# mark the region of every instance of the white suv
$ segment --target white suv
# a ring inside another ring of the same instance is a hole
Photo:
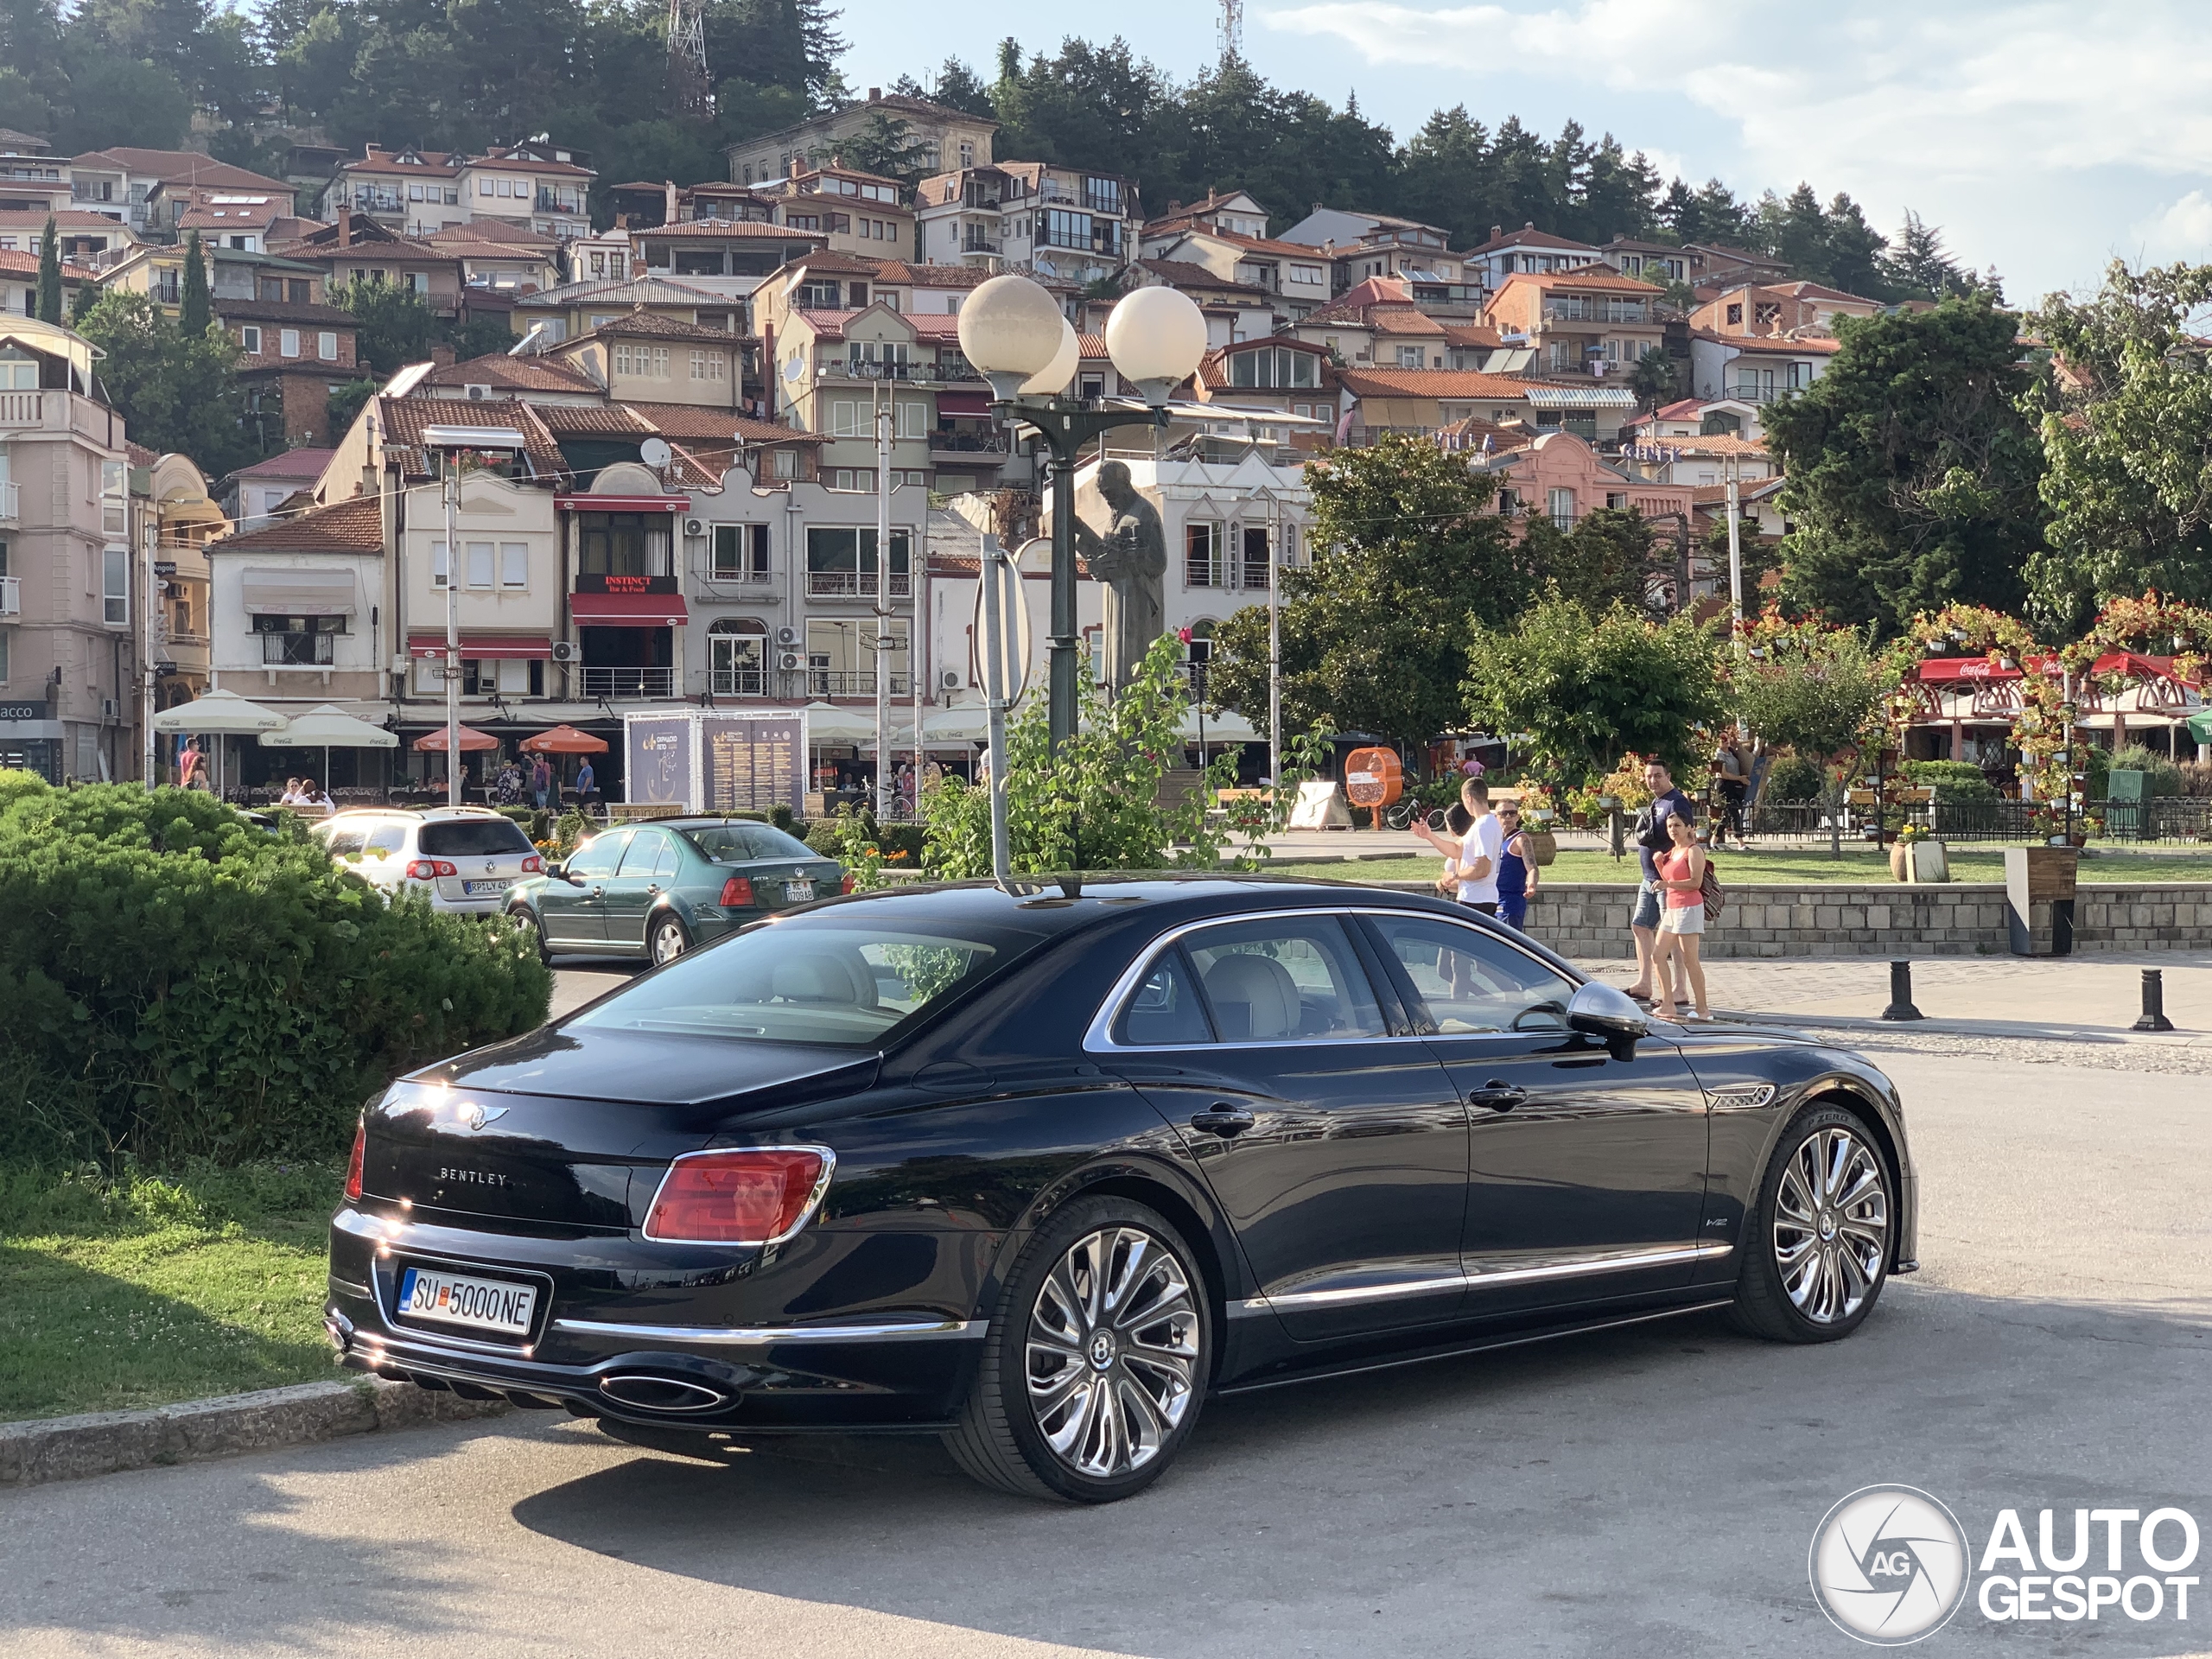
[[[517,880],[542,872],[543,860],[516,821],[485,809],[448,807],[421,810],[372,807],[344,810],[313,827],[311,833],[339,861],[385,893],[420,892],[440,911],[490,914],[501,911],[507,891]]]

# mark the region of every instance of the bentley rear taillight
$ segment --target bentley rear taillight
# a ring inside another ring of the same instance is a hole
[[[732,875],[726,879],[718,902],[723,907],[750,907],[755,903],[753,887],[748,877]]]
[[[677,1158],[664,1178],[643,1230],[646,1238],[662,1242],[695,1242],[756,1246],[783,1243],[803,1227],[818,1205],[834,1165],[834,1154],[823,1147],[703,1151]]]
[[[358,1123],[351,1151],[343,1191],[345,1198],[349,1201],[358,1201],[363,1197],[365,1146],[365,1122]]]

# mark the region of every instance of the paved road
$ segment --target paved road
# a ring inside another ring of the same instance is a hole
[[[2182,1506],[2212,1527],[2212,1459],[2202,1417],[2212,1366],[2212,1115],[2196,1080],[1897,1053],[1885,1057],[1907,1091],[1928,1198],[1921,1276],[1897,1283],[1860,1335],[1834,1347],[1789,1350],[1741,1340],[1705,1318],[1213,1405],[1179,1470],[1133,1503],[1094,1512],[1033,1507],[969,1486],[931,1446],[852,1440],[818,1446],[823,1462],[754,1453],[718,1468],[612,1446],[587,1426],[529,1415],[46,1488],[0,1499],[0,1652],[60,1653],[506,1655],[972,1656],[1105,1651],[1198,1659],[1324,1655],[1829,1656],[1863,1651],[1822,1620],[1805,1585],[1810,1529],[1836,1498],[1868,1482],[1904,1481],[1945,1498],[1980,1541],[1999,1507],[2039,1508]],[[2202,1589],[2189,1623],[1992,1625],[1969,1608],[1920,1652],[2167,1655],[2212,1649]]]

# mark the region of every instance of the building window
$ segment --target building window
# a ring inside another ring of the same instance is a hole
[[[1313,387],[1319,384],[1317,359],[1311,353],[1279,348],[1269,348],[1235,353],[1230,359],[1231,386],[1260,388]],[[1415,359],[1409,366],[1419,367],[1419,347],[1412,348]]]
[[[500,586],[506,589],[525,589],[528,586],[529,550],[527,543],[509,542],[500,543]]]
[[[870,435],[866,422],[868,405],[842,399],[832,401],[830,434],[838,437],[861,437]]]
[[[449,563],[447,545],[442,541],[431,543],[432,587],[434,590],[443,590],[449,583]]]
[[[317,340],[317,353],[319,359],[327,362],[335,362],[338,357],[338,338],[336,333],[330,331],[319,331]]]
[[[1400,346],[1397,349],[1398,364],[1401,368],[1419,369],[1424,365],[1425,349],[1418,346]]]
[[[727,378],[728,354],[722,352],[694,350],[689,354],[691,381],[720,383]]]
[[[876,592],[878,569],[876,530],[872,528],[810,528],[807,534],[808,593],[814,597],[871,596]],[[891,531],[887,594],[906,597],[911,591],[911,531],[901,528]]]
[[[1242,531],[1242,555],[1241,585],[1245,588],[1263,590],[1268,587],[1270,576],[1269,532],[1266,528],[1248,526]]]
[[[580,535],[579,569],[582,574],[662,577],[671,575],[671,533],[665,515],[608,513],[605,515],[588,515]]]
[[[1217,523],[1194,521],[1185,525],[1186,553],[1186,587],[1194,588],[1224,588],[1228,585],[1224,548],[1223,526]]]
[[[775,450],[772,455],[771,475],[774,479],[786,480],[795,480],[798,474],[797,453],[786,448]]]
[[[129,585],[130,554],[127,548],[111,547],[105,550],[103,556],[103,584],[104,620],[110,625],[127,624],[130,620]]]
[[[347,632],[344,616],[294,617],[255,614],[252,619],[252,632],[261,639],[264,665],[303,666],[329,666],[334,660],[334,638]]]
[[[473,542],[466,543],[467,586],[473,588],[489,588],[494,585],[494,544],[490,542]]]
[[[709,632],[710,690],[715,696],[758,696],[765,692],[766,625],[750,619],[722,619],[712,623]]]
[[[241,347],[245,354],[257,355],[262,350],[262,331],[257,326],[242,325],[240,331]]]
[[[766,524],[716,524],[713,529],[711,575],[717,581],[766,582],[770,577],[769,528]]]
[[[296,359],[300,354],[301,334],[297,329],[282,329],[280,333],[280,355],[285,359]]]
[[[1577,503],[1575,491],[1567,487],[1552,487],[1548,492],[1548,515],[1555,527],[1563,530],[1571,530],[1576,518]]]
[[[902,401],[898,404],[898,436],[902,439],[918,439],[926,437],[930,431],[928,406],[921,402]]]

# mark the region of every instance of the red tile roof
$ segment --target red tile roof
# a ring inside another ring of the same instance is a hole
[[[1636,277],[1625,276],[1607,264],[1598,263],[1561,270],[1548,272],[1514,272],[1508,275],[1500,290],[1514,283],[1533,283],[1543,289],[1558,288],[1590,289],[1646,296],[1661,296],[1666,291],[1660,286]]]
[[[675,224],[632,230],[632,237],[651,239],[699,238],[786,240],[808,238],[826,243],[828,233],[751,220],[711,219],[683,220]]]
[[[205,153],[119,146],[88,152],[73,158],[73,166],[98,168],[105,164],[127,172],[153,176],[164,184],[178,183],[225,189],[267,190],[289,197],[295,194],[295,186],[214,159]]]
[[[893,285],[943,289],[970,289],[989,279],[994,273],[983,269],[963,266],[886,260],[879,263],[879,279]]]
[[[1470,254],[1481,254],[1513,246],[1522,246],[1598,253],[1594,246],[1558,236],[1528,225],[1520,230],[1497,235],[1476,247],[1466,251]]]
[[[41,255],[11,250],[0,250],[0,273],[33,277],[37,276],[41,261]],[[64,282],[78,283],[99,281],[99,274],[87,269],[64,262],[60,269]]]
[[[229,477],[262,480],[318,479],[336,451],[330,448],[297,448],[236,469]]]
[[[1517,400],[1524,399],[1533,384],[1513,377],[1465,371],[1387,369],[1341,369],[1338,377],[1347,389],[1361,397]]]
[[[1829,356],[1840,349],[1841,341],[1831,336],[1809,336],[1796,339],[1740,335],[1705,329],[1692,330],[1694,337],[1736,347],[1744,352],[1764,354]]]
[[[1191,261],[1150,258],[1134,262],[1141,268],[1161,278],[1168,285],[1180,289],[1198,289],[1213,292],[1255,296],[1271,301],[1274,296],[1257,286],[1221,277],[1208,268]]]
[[[601,389],[588,375],[556,359],[543,356],[513,356],[494,353],[436,368],[419,384],[429,386],[452,387],[481,385],[500,391],[596,393]]]
[[[207,551],[376,553],[383,550],[383,526],[379,499],[374,495],[362,495],[306,511],[272,524],[215,539],[207,545]]]
[[[658,315],[639,308],[573,338],[579,340],[597,336],[644,338],[726,344],[735,344],[740,337],[728,331]]]
[[[524,450],[534,473],[540,478],[563,474],[567,465],[551,435],[532,405],[516,399],[476,400],[441,397],[379,397],[376,400],[380,410],[387,452],[412,474],[423,471],[423,429],[429,425],[515,429],[524,437]]]

